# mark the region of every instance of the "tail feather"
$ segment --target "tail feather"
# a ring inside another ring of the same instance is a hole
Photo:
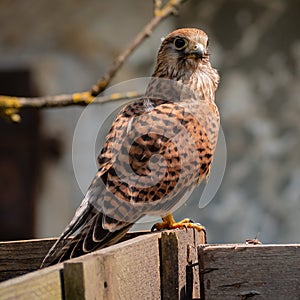
[[[86,254],[95,250],[103,248],[113,244],[120,240],[132,226],[134,224],[122,222],[122,224],[118,224],[119,229],[112,232],[107,229],[103,228],[103,219],[107,219],[104,215],[91,206],[87,206],[82,212],[82,216],[78,217],[76,212],[75,216],[71,222],[57,241],[51,248],[41,264],[41,268],[48,266],[76,257]],[[80,228],[80,231],[72,238],[68,237]],[[121,222],[110,218],[110,222],[120,223]]]
[[[84,199],[81,204],[76,211],[74,217],[58,239],[50,249],[45,257],[42,262],[40,268],[56,263],[59,256],[61,256],[65,247],[69,245],[70,244],[70,240],[68,238],[85,223],[89,221],[89,215],[92,208],[86,199]]]

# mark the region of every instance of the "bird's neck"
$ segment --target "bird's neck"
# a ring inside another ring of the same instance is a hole
[[[199,93],[199,97],[204,100],[213,101],[215,100],[215,93],[219,83],[220,78],[218,72],[210,66],[203,66],[202,68],[198,69],[191,74],[189,78],[185,78],[184,77],[183,82],[190,86],[190,88],[196,91]]]
[[[156,89],[155,94],[157,91],[158,87],[162,86],[159,84],[160,78],[163,82],[167,80],[175,83],[162,84],[163,89],[159,88],[160,91],[163,91],[163,94],[170,95],[174,95],[174,90],[178,92],[179,90],[182,91],[182,87],[185,87],[193,92],[195,98],[203,100],[214,101],[215,97],[215,92],[218,86],[219,80],[219,75],[217,71],[211,67],[210,63],[208,61],[205,65],[191,66],[176,66],[176,68],[171,68],[173,67],[158,64],[152,76],[153,76],[152,84],[150,83],[147,91],[155,92],[152,90]],[[153,84],[154,80],[157,83]]]

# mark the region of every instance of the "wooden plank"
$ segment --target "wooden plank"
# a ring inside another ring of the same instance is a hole
[[[12,278],[31,272],[35,270],[39,269],[41,263],[46,254],[57,238],[48,238],[46,239],[37,239],[14,241],[4,242],[0,242],[0,282]],[[122,241],[131,239],[135,237],[149,233],[149,231],[137,231],[135,232],[127,233]]]
[[[198,263],[197,245],[205,243],[205,234],[202,232],[200,233],[192,229],[185,230],[179,230],[162,232],[160,241],[161,263],[161,277],[162,299],[183,299],[200,298],[200,293]]]
[[[252,299],[300,299],[300,244],[288,245],[251,245],[239,244],[237,245],[217,245],[213,246],[209,245],[199,247],[199,261],[200,269],[199,271],[201,288],[201,299]]]
[[[61,272],[62,268],[62,264],[60,264],[55,266],[34,272],[0,283],[0,300],[6,300],[10,299],[19,300],[56,300],[63,299],[62,293]]]
[[[44,257],[56,239],[36,239],[34,240],[28,240],[8,242],[0,242],[0,281],[6,280],[38,269]]]
[[[158,233],[148,235],[139,236],[131,240],[126,241],[95,252],[79,258],[68,261],[64,263],[64,278],[65,300],[72,299],[72,300],[81,299],[160,299],[160,278],[159,255],[158,238],[161,234]]]

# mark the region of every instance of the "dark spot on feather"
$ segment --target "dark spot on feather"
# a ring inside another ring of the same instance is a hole
[[[142,137],[141,138],[145,141],[149,141],[153,139],[147,134],[146,135],[142,135]],[[137,144],[136,143],[136,145],[137,145]]]
[[[205,157],[209,159],[210,158],[212,157],[212,154],[208,153],[204,155]]]
[[[205,163],[204,162],[201,166],[201,169],[204,170],[207,168],[207,164]]]

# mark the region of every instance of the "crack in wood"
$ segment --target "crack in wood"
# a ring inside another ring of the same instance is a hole
[[[203,268],[205,269],[200,269],[199,273],[203,275],[204,274],[206,274],[220,269],[218,268]]]
[[[245,284],[249,284],[248,283],[247,281],[243,281],[241,282],[236,282],[231,284],[221,285],[220,284],[219,288],[238,288]]]

